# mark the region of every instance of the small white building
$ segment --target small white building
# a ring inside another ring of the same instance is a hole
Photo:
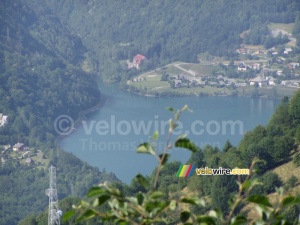
[[[13,151],[23,151],[24,147],[24,144],[22,143],[16,143],[13,147]]]
[[[282,76],[283,75],[283,71],[281,70],[277,70],[276,74],[279,76]]]
[[[247,69],[247,65],[246,67],[245,63],[240,63],[238,67],[238,71],[246,71]]]
[[[292,83],[291,82],[290,80],[283,80],[281,83],[281,85],[286,86]]]
[[[254,65],[253,63],[251,67],[253,68],[251,69],[258,70],[261,68],[261,64],[259,63],[254,63]]]
[[[285,54],[287,55],[288,54],[293,51],[292,50],[291,48],[285,48],[284,53]]]
[[[297,66],[298,68],[300,64],[298,63],[293,62],[289,64],[291,67],[295,69]]]
[[[262,76],[258,76],[258,77],[251,79],[250,80],[250,85],[252,85],[252,86],[256,84],[260,87],[268,85],[268,81],[263,77]]]
[[[8,123],[8,116],[6,115],[2,115],[4,114],[0,113],[0,127],[3,126]]]
[[[28,164],[33,164],[34,162],[35,161],[31,158],[28,158],[24,161]]]
[[[276,79],[273,77],[268,77],[267,80],[268,80],[268,84],[272,86],[275,86],[276,84]]]

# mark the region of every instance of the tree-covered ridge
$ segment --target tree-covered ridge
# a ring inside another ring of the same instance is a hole
[[[56,135],[53,128],[53,123],[56,117],[63,114],[68,115],[75,119],[78,117],[78,113],[99,103],[101,98],[94,75],[84,72],[81,68],[81,64],[84,57],[84,50],[79,39],[71,35],[66,28],[62,26],[58,19],[46,14],[42,16],[38,17],[35,12],[19,2],[12,3],[8,1],[4,1],[0,8],[1,12],[1,23],[0,28],[2,32],[0,36],[1,41],[0,62],[1,79],[0,102],[0,111],[9,116],[10,125],[1,130],[0,139],[0,144],[15,144],[12,142],[20,141],[33,143],[40,141],[44,141],[53,142]]]
[[[30,213],[42,211],[47,205],[48,201],[45,190],[49,185],[47,165],[55,165],[58,170],[57,174],[59,193],[59,198],[62,199],[72,194],[76,196],[83,196],[90,186],[105,181],[111,182],[117,179],[112,173],[100,172],[98,168],[93,168],[69,153],[64,152],[56,146],[55,139],[57,135],[53,125],[56,118],[61,115],[67,115],[76,120],[80,111],[94,106],[100,102],[101,97],[94,74],[84,72],[81,66],[84,59],[85,50],[79,38],[73,35],[61,24],[59,20],[48,13],[41,16],[20,1],[1,1],[0,8],[0,112],[8,116],[8,123],[0,128],[0,224],[13,225]],[[14,158],[7,159],[7,152],[3,153],[3,145],[13,145],[18,142],[22,142],[35,151],[40,150],[46,163],[40,166],[36,164],[28,165],[22,163],[22,159]],[[5,162],[2,162],[2,156]]]
[[[258,1],[224,1],[220,0],[214,1],[205,0],[199,1],[186,1],[182,0],[174,1],[111,1],[107,0],[97,1],[56,1],[47,2],[46,5],[41,5],[39,1],[30,1],[27,5],[37,11],[39,15],[50,13],[60,19],[63,24],[67,25],[72,33],[80,37],[86,47],[90,50],[89,55],[93,62],[95,69],[100,70],[104,80],[112,82],[120,81],[124,76],[128,75],[125,69],[118,61],[130,59],[136,54],[141,53],[147,57],[154,68],[160,65],[165,65],[173,61],[196,62],[198,53],[208,52],[212,55],[232,57],[239,46],[243,41],[239,34],[253,27],[270,22],[277,23],[293,23],[300,9],[299,1],[294,0],[284,1],[276,0]]]
[[[179,60],[190,62],[196,61],[198,53],[206,51],[214,55],[225,55],[230,57],[242,41],[239,34],[248,29],[255,23],[278,22],[294,23],[299,6],[298,1],[225,1],[122,1],[44,1],[14,1],[2,0],[0,6],[0,112],[9,116],[9,126],[0,128],[0,144],[13,144],[19,140],[31,146],[38,147],[46,156],[62,173],[58,175],[62,185],[60,199],[71,193],[71,184],[75,187],[75,194],[82,195],[91,184],[115,179],[113,175],[108,175],[90,167],[69,154],[55,150],[53,123],[57,116],[63,114],[76,118],[79,112],[94,105],[99,102],[100,95],[92,74],[85,73],[80,66],[85,62],[94,72],[98,70],[104,81],[116,82],[134,75],[136,71],[127,72],[126,67],[120,61],[132,58],[137,52],[146,55],[149,60],[149,68]],[[1,205],[1,223],[14,224],[30,210],[42,210],[47,200],[44,194],[47,178],[47,170],[36,170],[14,163],[8,167],[0,168]],[[218,148],[206,147],[203,151],[206,165],[218,165],[222,162],[232,163],[231,157],[241,158],[255,155],[264,156],[261,151],[268,147],[266,154],[273,155],[267,162],[267,167],[261,166],[264,171],[281,162],[280,158],[284,153],[283,149],[291,144],[291,137],[281,137],[282,130],[278,130],[278,137],[272,135],[273,129],[261,128],[249,133],[246,139],[258,142],[240,152],[234,147],[227,147],[228,155],[223,155]],[[212,195],[212,204],[225,209],[229,191],[236,190],[233,186],[234,180],[217,178],[200,187],[204,194]],[[185,181],[178,181],[173,175],[179,164],[173,163],[166,167],[162,173],[165,178],[158,185],[160,190],[172,193],[186,186]],[[142,188],[134,181],[131,187],[116,185],[126,193],[133,194]],[[280,183],[275,175],[266,175],[271,184]],[[215,188],[223,186],[227,182],[231,182],[219,195]],[[257,191],[270,192],[272,184]],[[263,135],[264,140],[260,140],[256,132]],[[270,149],[276,147],[276,154]],[[199,187],[196,180],[193,187]],[[292,134],[299,135],[299,130]],[[294,35],[299,33],[295,28]],[[289,130],[290,119],[287,124]]]
[[[179,137],[171,145],[167,139],[166,149],[163,153],[168,158],[168,149],[172,147],[184,147],[194,152],[186,164],[194,164],[199,168],[207,167],[212,168],[249,168],[251,176],[196,176],[196,174],[189,179],[176,177],[175,175],[180,165],[179,161],[167,163],[163,156],[159,155],[158,166],[150,177],[144,178],[139,174],[130,186],[131,192],[127,192],[122,188],[117,189],[106,185],[91,188],[87,195],[93,204],[88,201],[82,200],[78,208],[65,217],[69,217],[76,212],[82,212],[77,218],[81,221],[98,218],[103,225],[108,221],[126,224],[152,224],[156,222],[160,224],[175,224],[179,223],[190,224],[299,224],[300,198],[290,195],[289,191],[298,184],[298,178],[287,173],[280,176],[290,176],[285,184],[278,175],[271,171],[275,167],[293,159],[295,167],[299,167],[300,122],[299,118],[300,112],[300,90],[289,100],[285,97],[266,127],[258,126],[252,131],[245,134],[240,144],[236,147],[227,142],[222,150],[208,146],[203,149],[198,149],[185,138]],[[137,148],[137,152],[155,155],[154,147],[144,143]],[[256,217],[249,217],[249,208],[245,207],[250,203],[256,204],[257,212]],[[180,110],[170,122],[170,132],[176,128],[176,119],[181,114]],[[276,191],[278,193],[269,199],[265,196]],[[160,177],[157,189],[156,184],[158,173]],[[182,206],[183,203],[188,203],[191,207]],[[252,164],[258,158],[263,160]],[[154,182],[153,188],[148,186]],[[96,204],[94,198],[98,198]],[[106,206],[109,210],[102,208]]]
[[[36,169],[34,165],[32,166],[21,164],[14,165],[8,162],[0,168],[0,198],[1,202],[0,207],[0,224],[13,225],[18,223],[21,219],[26,217],[31,213],[41,212],[48,207],[49,198],[45,194],[45,190],[49,188],[49,172],[47,168],[48,167]],[[117,179],[113,173],[100,172],[98,168],[94,168],[80,160],[72,154],[57,149],[48,153],[45,157],[50,160],[49,165],[55,165],[57,169],[57,180],[58,198],[61,200],[69,196],[83,196],[88,190],[90,186],[100,183],[116,181]]]
[[[101,185],[90,189],[86,198],[81,201],[76,200],[79,208],[66,216],[72,218],[64,224],[76,224],[75,219],[79,218],[78,224],[109,224],[113,223],[136,224],[150,224],[154,221],[161,224],[176,224],[181,222],[188,224],[223,224],[249,224],[254,218],[258,224],[297,224],[300,211],[300,197],[291,197],[290,194],[295,194],[293,187],[299,187],[299,177],[288,174],[277,174],[272,170],[287,162],[293,163],[294,168],[300,167],[299,147],[300,141],[300,123],[299,119],[300,111],[300,90],[290,99],[284,98],[266,127],[258,126],[253,130],[246,133],[238,146],[233,146],[228,140],[222,149],[210,146],[199,149],[184,137],[179,137],[172,143],[167,141],[166,145],[165,158],[157,154],[158,166],[149,177],[139,175],[128,185],[116,183],[111,185]],[[183,147],[193,151],[190,159],[184,164],[192,164],[199,168],[243,168],[250,168],[251,177],[226,176],[222,175],[210,176],[197,176],[195,172],[190,178],[177,177],[176,175],[181,163],[176,161],[168,162],[169,155],[168,148]],[[137,147],[137,152],[155,155],[155,145],[144,143]],[[45,213],[37,215],[32,215],[24,219],[20,224],[30,221],[30,225],[38,224],[39,218],[46,218]],[[255,203],[261,211],[254,217],[247,214],[255,208],[249,205],[249,202]],[[170,122],[172,129],[176,129],[176,118]],[[66,205],[63,200],[64,209],[71,210],[71,205]],[[264,161],[258,161],[253,167],[253,161],[258,158]],[[211,211],[216,209],[220,209],[215,216]],[[289,177],[286,182],[281,181],[283,176]],[[153,135],[153,139],[157,138],[157,133]],[[190,203],[190,207],[181,204]],[[278,194],[274,194],[279,187]]]

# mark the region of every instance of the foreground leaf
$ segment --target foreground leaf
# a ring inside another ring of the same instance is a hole
[[[181,199],[180,202],[189,204],[194,205],[200,205],[204,206],[205,204],[203,200],[199,198],[195,197],[191,197],[187,198],[185,197]]]
[[[155,152],[151,145],[148,143],[144,143],[140,144],[137,148],[137,152],[140,153],[145,153],[155,155]]]
[[[254,196],[249,196],[247,199],[249,202],[256,203],[260,205],[266,206],[268,207],[272,207],[272,206],[269,201],[267,197],[262,195],[252,195]]]
[[[68,220],[74,215],[75,215],[75,211],[73,210],[69,210],[71,211],[66,212],[63,217],[62,220],[63,224],[64,223]]]
[[[166,164],[170,156],[170,154],[165,154],[165,156],[163,160],[161,165],[162,165]],[[161,160],[163,156],[163,154],[160,154],[159,157]]]
[[[292,205],[299,204],[300,202],[300,198],[298,197],[290,196],[288,196],[284,198],[281,202],[282,207],[287,207]]]
[[[140,174],[138,174],[135,178],[138,183],[139,184],[144,188],[147,190],[149,189],[149,182],[145,177]]]
[[[197,218],[197,222],[201,224],[211,225],[215,225],[216,224],[213,218],[209,216],[198,216]]]
[[[175,147],[178,147],[187,149],[195,153],[195,152],[199,151],[199,148],[192,142],[188,139],[186,138],[179,138],[175,143]]]
[[[87,197],[91,197],[103,194],[105,191],[103,188],[99,187],[93,187],[91,188],[90,188],[87,194]]]
[[[85,211],[78,219],[79,222],[90,219],[94,217],[95,217],[95,212],[93,210],[89,209]]]
[[[190,212],[186,211],[182,211],[184,212],[181,212],[180,217],[181,222],[183,222],[183,223],[187,221],[190,217]]]

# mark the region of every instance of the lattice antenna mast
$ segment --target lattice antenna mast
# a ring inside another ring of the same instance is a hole
[[[49,202],[48,221],[48,225],[60,225],[60,218],[62,214],[62,212],[58,207],[58,199],[56,185],[56,169],[55,167],[51,165],[51,166],[49,169],[50,184],[49,189],[46,190],[46,195],[49,196]]]

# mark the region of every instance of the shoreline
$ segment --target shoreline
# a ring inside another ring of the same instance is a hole
[[[206,97],[210,96],[219,97],[247,97],[255,99],[257,98],[272,99],[281,99],[285,96],[279,96],[273,97],[266,95],[261,95],[253,96],[245,94],[246,95],[238,94],[224,94],[216,95],[218,94],[200,93],[190,93],[166,92],[149,93],[145,93],[130,91],[132,90],[125,88],[121,88],[120,86],[117,88],[128,93],[136,95],[146,97],[155,98],[186,97]],[[78,114],[78,118],[74,121],[74,126],[71,133],[67,135],[59,135],[56,139],[57,143],[65,138],[66,138],[74,132],[77,128],[81,126],[81,122],[88,119],[88,114],[98,111],[103,107],[106,101],[105,95],[101,95],[101,97],[99,103],[94,106],[87,109],[79,112]],[[289,97],[293,96],[291,94],[291,96],[287,95]]]
[[[240,97],[259,98],[263,98],[276,99],[280,99],[284,98],[279,96],[275,98],[274,97],[270,97],[266,95],[262,95],[255,97],[254,97],[250,95],[224,95],[226,94],[221,95],[217,95],[204,93],[191,94],[175,93],[177,92],[169,93],[168,92],[162,93],[158,93],[157,95],[153,94],[146,93],[146,94],[141,93],[137,92],[133,92],[129,90],[124,89],[123,91],[125,91],[132,94],[141,96],[146,97],[158,98],[171,97]],[[290,97],[289,95],[288,97]]]
[[[200,97],[206,97],[210,96],[219,97],[241,97],[260,98],[277,99],[281,99],[285,96],[292,97],[299,89],[296,90],[292,93],[287,95],[280,93],[280,92],[275,95],[277,95],[276,97],[265,94],[258,94],[255,96],[254,96],[250,94],[242,94],[238,93],[224,94],[212,94],[203,92],[197,93],[188,93],[170,92],[157,92],[153,94],[154,93],[146,93],[136,92],[126,88],[122,88],[120,89],[129,93],[141,96],[148,97],[155,97],[159,98],[168,97],[193,97],[191,96]]]
[[[94,106],[87,109],[79,112],[78,114],[78,118],[74,121],[74,127],[72,129],[71,133],[67,135],[60,135],[56,138],[56,142],[60,142],[62,140],[66,138],[74,132],[77,128],[81,126],[81,122],[85,120],[87,120],[87,115],[94,112],[99,111],[104,105],[106,101],[106,99],[104,95],[101,95],[101,97],[99,103]]]

